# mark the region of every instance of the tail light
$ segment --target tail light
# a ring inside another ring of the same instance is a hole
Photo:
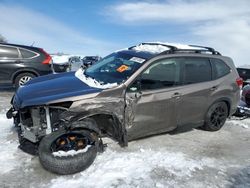
[[[45,56],[44,62],[43,60],[42,64],[51,64],[52,62],[52,58],[47,52],[42,49],[40,49],[42,53],[43,52]]]
[[[237,86],[238,85],[241,89],[243,86],[243,79],[239,77],[239,78],[236,79]]]

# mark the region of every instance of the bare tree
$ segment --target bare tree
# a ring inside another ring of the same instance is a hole
[[[0,34],[0,42],[7,43],[7,39],[3,36]]]

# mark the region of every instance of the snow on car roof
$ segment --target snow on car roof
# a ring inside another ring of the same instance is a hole
[[[247,69],[250,69],[250,65],[249,65],[245,64],[247,65],[242,65],[237,68]]]
[[[163,45],[166,45],[173,46],[179,49],[183,49],[198,50],[202,50],[203,48],[189,46],[189,45],[182,44],[176,43],[160,42],[148,42],[144,44],[140,44],[132,48],[133,50],[140,51],[144,51],[152,53],[160,53],[167,50],[170,50],[170,48],[166,46]]]

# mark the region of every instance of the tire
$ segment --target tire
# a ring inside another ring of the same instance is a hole
[[[93,162],[96,157],[98,149],[98,141],[99,140],[95,141],[90,131],[86,130],[76,131],[67,132],[65,130],[61,131],[57,131],[50,134],[44,137],[40,143],[38,150],[39,158],[41,165],[47,170],[54,173],[63,175],[72,174],[82,171],[89,167]],[[76,154],[72,156],[71,155],[65,156],[54,156],[52,150],[53,143],[59,138],[68,134],[80,134],[89,139],[93,144],[89,148],[88,147],[86,152]]]
[[[15,87],[16,88],[18,88],[23,85],[30,80],[35,77],[37,76],[31,73],[22,73],[20,74],[16,77],[14,81]]]
[[[228,116],[228,107],[226,103],[224,102],[216,102],[218,103],[214,103],[209,109],[207,113],[205,118],[205,122],[203,126],[201,127],[203,130],[210,131],[216,131],[220,130],[225,123]]]

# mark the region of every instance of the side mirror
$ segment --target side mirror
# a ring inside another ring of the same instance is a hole
[[[141,83],[140,79],[138,79],[129,87],[129,91],[132,92],[141,92]]]

